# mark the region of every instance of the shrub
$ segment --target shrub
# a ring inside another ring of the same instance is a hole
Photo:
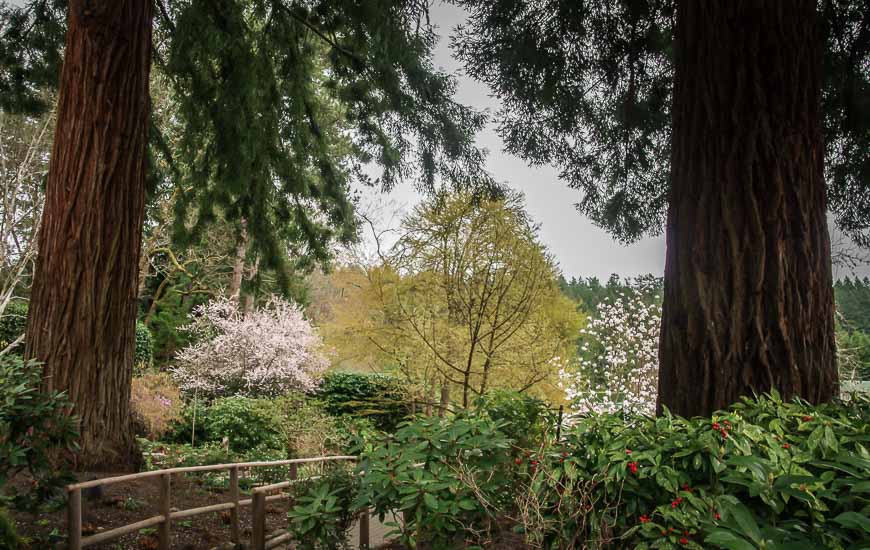
[[[279,422],[280,417],[279,408],[273,400],[235,396],[213,400],[210,404],[200,400],[188,402],[182,411],[179,419],[173,422],[165,438],[168,442],[187,443],[194,441],[197,445],[209,443],[221,443],[226,436],[230,447],[237,453],[264,446],[271,449],[284,449]],[[194,417],[196,434],[194,439],[191,432],[194,426]]]
[[[272,416],[269,411],[270,407],[270,401],[237,396],[218,399],[211,404],[204,415],[203,424],[207,441],[219,442],[226,436],[229,440],[229,445],[232,450],[239,451],[244,451],[263,446],[270,448],[281,448],[281,441]]]
[[[535,457],[539,467],[527,473],[526,482],[518,494],[518,516],[532,542],[548,548],[581,548],[591,539],[632,548],[674,547],[699,548],[830,548],[863,547],[870,541],[869,456],[866,446],[870,405],[866,399],[849,405],[812,407],[802,403],[783,403],[776,394],[756,400],[747,399],[710,419],[699,418],[688,420],[666,414],[660,418],[634,417],[625,422],[618,413],[581,417],[564,442]]]
[[[326,472],[317,481],[303,482],[294,487],[295,504],[288,515],[290,522],[290,531],[299,548],[326,549],[348,548],[348,531],[354,521],[357,511],[353,503],[359,491],[359,476],[342,464],[331,464]]]
[[[27,304],[22,302],[14,301],[7,305],[0,320],[0,352],[7,347],[25,332],[28,309]],[[19,354],[23,351],[23,346],[19,345],[13,352]]]
[[[511,442],[500,430],[500,424],[483,415],[462,414],[449,419],[434,417],[422,418],[399,428],[394,435],[383,435],[370,450],[362,454],[359,469],[364,472],[356,507],[370,506],[383,520],[387,514],[402,513],[405,520],[398,523],[402,542],[411,547],[424,540],[435,548],[446,548],[466,536],[473,536],[467,527],[474,526],[479,530],[473,538],[486,538],[487,526],[510,493],[507,481]]]
[[[55,464],[53,452],[59,449],[75,450],[78,436],[76,419],[68,414],[71,406],[65,395],[59,392],[41,393],[42,369],[37,363],[24,361],[18,356],[2,356],[0,360],[0,487],[5,487],[9,479],[20,472],[27,471],[34,478],[33,491],[26,495],[12,495],[20,506],[28,505],[52,495],[59,486],[69,480],[71,476]]]
[[[543,438],[541,448],[510,451],[511,441],[505,434],[509,420],[494,421],[486,408],[450,419],[422,418],[401,427],[394,436],[382,435],[362,456],[359,470],[365,473],[353,509],[370,506],[383,518],[387,513],[403,513],[404,521],[398,523],[403,544],[448,548],[459,542],[485,542],[494,518],[510,518],[532,547],[564,550],[591,547],[636,548],[773,548],[866,548],[870,542],[870,456],[866,444],[870,439],[870,399],[859,397],[849,402],[814,407],[802,402],[784,403],[776,393],[757,399],[747,399],[709,418],[626,416],[623,411],[579,417],[561,442]]]
[[[394,431],[397,425],[408,416],[408,396],[406,386],[397,378],[381,374],[368,374],[337,372],[325,374],[316,394],[323,403],[327,413],[334,415],[347,415],[357,418],[368,418],[379,430]]]
[[[303,394],[291,394],[268,402],[265,406],[271,417],[274,428],[280,435],[280,439],[287,454],[290,458],[319,456],[343,451],[352,446],[348,432],[339,429],[339,424],[343,426],[348,424],[324,412],[319,403],[308,399]]]
[[[191,400],[184,404],[181,412],[180,417],[170,423],[168,430],[163,437],[167,442],[182,443],[204,443],[209,439],[206,433],[204,423],[204,419],[208,412],[207,404],[200,400]],[[191,433],[195,430],[195,434]]]
[[[149,368],[153,365],[153,338],[149,329],[144,323],[137,321],[135,330],[136,342],[134,360],[134,364],[137,369],[142,370]]]
[[[544,440],[547,433],[555,430],[555,426],[558,419],[547,403],[537,398],[516,391],[499,389],[486,395],[478,401],[478,407],[492,419],[500,422],[502,431],[512,440],[516,446],[526,449],[537,448]]]
[[[144,427],[145,435],[152,439],[159,439],[168,431],[172,423],[181,419],[181,415],[184,405],[180,391],[174,384],[167,373],[150,373],[132,379],[131,398],[131,404],[134,416],[137,422]]]

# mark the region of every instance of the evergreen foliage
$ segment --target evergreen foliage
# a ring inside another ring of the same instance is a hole
[[[656,303],[661,304],[661,295],[663,287],[663,280],[650,274],[633,278],[627,277],[622,279],[616,274],[612,274],[604,285],[597,277],[578,278],[573,276],[569,281],[560,275],[559,285],[563,294],[578,303],[578,307],[591,314],[595,312],[600,303],[608,299],[612,300],[616,298],[620,292],[630,291],[638,294],[644,303]]]
[[[397,425],[405,419],[409,411],[409,401],[408,388],[396,377],[380,374],[368,374],[344,372],[333,372],[325,375],[316,394],[322,403],[325,411],[333,415],[348,415],[354,418],[367,418],[379,429],[387,431],[395,430]]]
[[[25,332],[28,307],[26,303],[18,301],[14,301],[9,303],[0,318],[0,350],[5,349]],[[13,351],[20,353],[24,350],[20,343]]]
[[[665,216],[670,168],[671,111],[675,54],[673,40],[676,2],[672,0],[604,0],[595,2],[498,0],[457,0],[470,14],[468,25],[461,27],[454,41],[455,50],[471,75],[487,84],[504,105],[499,117],[499,132],[509,151],[533,163],[550,163],[559,169],[561,178],[584,193],[578,209],[623,242],[661,232]],[[870,6],[867,0],[819,1],[819,13],[825,44],[823,101],[829,201],[839,227],[861,244],[870,245],[870,195],[867,191],[870,157]]]
[[[136,323],[136,345],[134,359],[134,363],[137,367],[144,368],[150,367],[153,362],[153,339],[150,331],[147,326],[140,322]]]
[[[263,269],[274,270],[284,287],[288,284],[286,258],[326,260],[332,240],[349,241],[356,235],[349,186],[352,179],[387,189],[406,178],[417,177],[425,189],[436,188],[438,175],[482,190],[496,188],[483,169],[483,153],[473,145],[473,135],[484,123],[483,115],[453,101],[455,79],[434,69],[430,58],[437,38],[428,17],[428,4],[412,0],[336,1],[297,2],[290,0],[187,0],[171,3],[155,2],[153,74],[167,82],[173,117],[151,116],[151,184],[175,194],[175,242],[182,245],[199,239],[205,227],[218,219],[246,220],[253,250],[261,255]],[[39,88],[56,83],[68,4],[64,1],[32,0],[22,7],[4,6],[0,40],[0,88],[4,109],[39,111]],[[373,180],[362,169],[368,164],[378,164],[382,173]]]
[[[865,277],[861,279],[856,277],[852,280],[848,277],[833,284],[836,301],[841,323],[846,330],[864,332],[870,334],[870,278]]]

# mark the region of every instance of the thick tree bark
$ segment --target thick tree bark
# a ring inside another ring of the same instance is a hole
[[[26,344],[26,355],[44,362],[47,389],[67,391],[74,405],[73,413],[80,418],[81,440],[80,467],[133,467],[140,461],[132,431],[129,406],[134,349],[138,274],[143,220],[149,97],[148,92],[151,50],[151,2],[147,0],[70,1],[65,56],[60,82],[57,125],[46,187],[46,201],[39,241],[39,254],[32,292]]]
[[[659,404],[681,415],[707,415],[736,401],[741,397],[777,389],[787,399],[798,396],[815,403],[832,399],[838,391],[833,320],[833,299],[820,115],[821,47],[815,0],[693,1],[678,1],[672,152],[664,300],[660,353]]]

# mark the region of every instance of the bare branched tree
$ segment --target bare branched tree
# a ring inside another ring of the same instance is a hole
[[[44,199],[43,182],[48,170],[48,162],[54,125],[53,113],[37,118],[14,115],[0,111],[0,315],[23,315],[20,311],[7,311],[8,306],[15,301],[26,302],[37,251],[37,237]],[[21,343],[24,333],[0,350],[0,355],[7,353]]]

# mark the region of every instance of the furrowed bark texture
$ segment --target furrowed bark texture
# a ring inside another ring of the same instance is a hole
[[[134,466],[139,462],[130,417],[129,402],[135,340],[138,273],[144,205],[151,41],[151,0],[70,1],[65,56],[61,76],[56,131],[46,188],[46,200],[39,240],[39,256],[32,291],[26,343],[26,356],[45,362],[46,389],[67,391],[74,405],[73,413],[80,418],[81,438],[80,468],[106,467],[115,469]]]
[[[832,278],[826,204],[820,112],[821,46],[815,0],[725,0],[702,2],[678,1],[671,186],[668,215],[664,302],[660,351],[659,404],[681,415],[707,415],[745,396],[777,389],[787,398],[799,396],[815,403],[831,399],[839,392],[835,355]]]

